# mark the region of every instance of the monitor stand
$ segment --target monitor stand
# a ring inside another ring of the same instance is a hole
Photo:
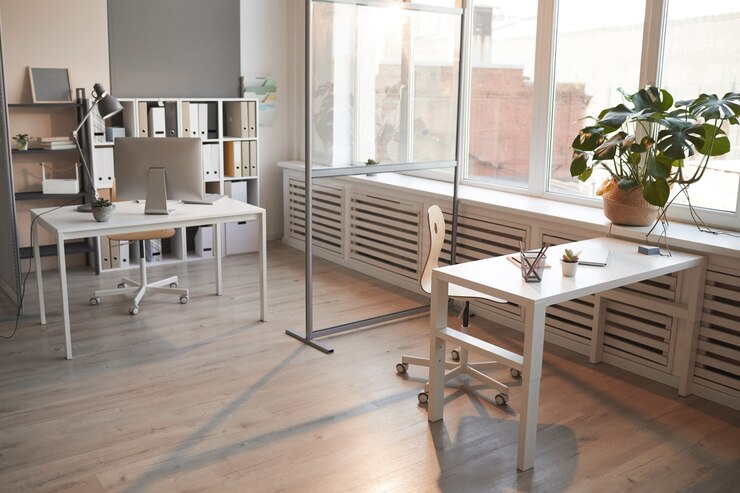
[[[166,215],[174,211],[167,208],[166,181],[165,172],[165,168],[161,167],[151,167],[149,171],[145,209],[145,214],[153,214]]]

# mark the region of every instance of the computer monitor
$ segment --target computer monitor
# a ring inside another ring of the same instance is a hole
[[[200,138],[124,138],[115,138],[114,155],[114,166],[116,181],[116,200],[145,200],[149,183],[150,168],[164,168],[166,176],[166,188],[167,200],[203,200],[202,153],[202,142]]]

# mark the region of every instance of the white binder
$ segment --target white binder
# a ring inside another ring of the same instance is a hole
[[[141,102],[141,100],[138,104],[138,122],[139,130],[138,137],[149,137],[148,124],[148,106],[146,102]]]
[[[198,111],[198,135],[204,140],[208,139],[208,103],[197,103]]]
[[[213,226],[200,226],[197,231],[194,238],[195,254],[200,257],[214,257],[213,244]]]
[[[242,166],[242,176],[244,177],[251,176],[251,162],[250,145],[249,141],[242,141],[241,144]]]
[[[164,138],[166,137],[165,108],[164,107],[153,107],[149,109],[149,137]]]
[[[258,166],[257,145],[257,141],[249,141],[249,158],[250,172],[250,176],[258,176]]]
[[[246,203],[248,198],[247,191],[247,181],[228,181],[224,183],[224,188],[225,194],[232,198],[236,200],[241,201]]]
[[[93,149],[93,177],[95,181],[95,189],[101,189],[112,188],[113,184],[114,170],[113,147],[98,147]]]
[[[190,130],[189,134],[183,136],[190,137],[199,137],[199,104],[195,103],[189,103],[189,118]]]

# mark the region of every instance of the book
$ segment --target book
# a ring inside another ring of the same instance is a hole
[[[42,143],[63,142],[72,142],[72,141],[69,136],[54,136],[50,137],[41,137],[40,140]]]

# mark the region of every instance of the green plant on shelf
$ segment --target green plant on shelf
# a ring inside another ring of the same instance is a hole
[[[375,165],[380,164],[380,161],[376,160],[372,158],[368,158],[365,163],[365,165]]]
[[[28,149],[28,145],[30,138],[29,134],[19,133],[12,138],[16,141],[18,151],[19,150],[24,151]]]

